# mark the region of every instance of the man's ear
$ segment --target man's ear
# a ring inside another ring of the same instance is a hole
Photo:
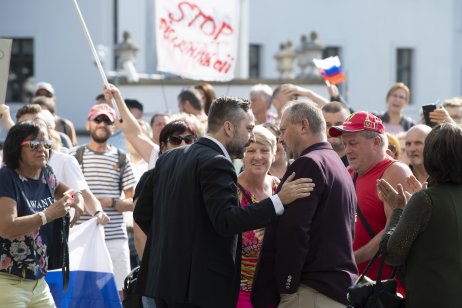
[[[233,137],[234,135],[234,131],[235,127],[234,126],[231,122],[227,121],[225,121],[223,125],[225,135],[229,137]]]
[[[90,123],[89,119],[86,123],[85,127],[86,131],[90,131]]]
[[[308,120],[307,119],[303,119],[301,123],[301,134],[306,134],[310,129],[310,125]]]

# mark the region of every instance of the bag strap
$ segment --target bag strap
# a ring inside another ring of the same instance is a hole
[[[250,204],[254,203],[253,202],[251,199],[251,198],[247,193],[245,189],[238,183],[237,184],[238,186],[241,191],[242,194],[246,199],[249,203]]]
[[[374,238],[375,234],[365,218],[361,210],[360,209],[359,204],[357,204],[356,209],[357,214],[371,239]],[[354,174],[353,182],[355,187],[356,187],[356,181],[358,177],[358,173],[356,171]]]
[[[118,160],[119,174],[120,174],[119,179],[119,189],[121,193],[123,192],[123,188],[122,181],[124,174],[126,166],[127,156],[127,154],[123,151],[118,148],[117,149]]]
[[[62,221],[61,239],[63,246],[62,274],[63,284],[63,289],[65,293],[67,291],[68,287],[70,272],[69,252],[68,245],[68,234],[70,217],[68,212],[64,217],[58,218],[55,220],[57,224],[60,221]],[[55,194],[55,190],[50,184],[50,177],[52,173],[52,169],[47,164],[43,169],[43,174],[48,188],[53,198],[54,198]]]

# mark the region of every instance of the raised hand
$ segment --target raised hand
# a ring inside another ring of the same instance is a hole
[[[397,186],[398,191],[393,188],[386,180],[382,179],[378,179],[376,183],[379,195],[383,201],[389,205],[391,209],[400,208],[404,208],[407,202],[406,195],[404,191],[403,187],[400,183]]]
[[[414,194],[414,193],[427,188],[427,182],[422,183],[415,178],[415,176],[411,175],[407,177],[406,178],[406,182],[410,195]]]

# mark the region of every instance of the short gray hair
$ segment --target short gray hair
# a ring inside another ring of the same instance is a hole
[[[385,134],[381,134],[377,132],[373,131],[363,130],[364,131],[360,131],[360,135],[367,139],[372,139],[376,137],[380,137],[382,145],[382,148],[385,152],[388,147],[388,139],[386,135]]]
[[[273,93],[273,91],[271,87],[269,85],[265,84],[255,84],[257,85],[252,86],[250,90],[250,94],[257,94],[259,95],[266,101],[270,104]]]
[[[287,112],[287,120],[292,123],[301,123],[304,119],[308,120],[310,127],[311,131],[316,134],[325,134],[326,130],[326,123],[322,114],[322,111],[312,102],[308,100],[304,99],[297,99],[299,100],[292,101],[287,105],[283,108],[282,113]]]

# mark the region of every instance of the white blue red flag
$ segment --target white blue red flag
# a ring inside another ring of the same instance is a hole
[[[97,225],[96,219],[92,219],[70,229],[69,242],[70,276],[68,290],[63,292],[62,274],[61,270],[49,271],[46,277],[47,284],[48,283],[57,307],[83,307],[87,308],[100,307],[122,307],[113,272],[112,263],[104,239],[104,229],[101,225]]]
[[[314,64],[319,70],[321,74],[324,79],[332,84],[338,84],[346,80],[346,76],[343,72],[342,66],[340,60],[338,56],[321,59],[313,59]]]

